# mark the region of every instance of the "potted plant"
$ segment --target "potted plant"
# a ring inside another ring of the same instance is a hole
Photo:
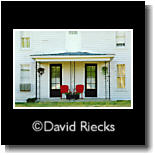
[[[66,99],[72,99],[72,92],[70,90],[69,92],[64,94],[66,94]]]
[[[74,93],[74,98],[75,100],[79,99],[79,97],[80,93]]]
[[[73,98],[76,99],[74,100],[79,99],[79,95],[80,93],[74,91],[73,96]]]

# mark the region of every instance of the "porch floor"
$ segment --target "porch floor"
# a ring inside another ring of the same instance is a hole
[[[86,98],[80,99],[74,100],[76,99],[69,99],[71,100],[67,99],[54,98],[50,99],[52,98],[46,98],[42,99],[38,99],[37,102],[93,102],[106,101],[110,101],[108,99],[102,98]]]

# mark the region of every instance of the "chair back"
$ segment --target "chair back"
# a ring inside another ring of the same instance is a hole
[[[76,85],[76,92],[79,93],[83,93],[84,89],[84,85]]]
[[[62,93],[68,93],[69,88],[68,85],[62,85],[60,86],[61,92]]]

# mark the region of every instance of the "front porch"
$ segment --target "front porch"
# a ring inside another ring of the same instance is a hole
[[[101,54],[84,52],[74,52],[70,53],[47,54],[37,55],[33,55],[32,57],[36,62],[36,97],[38,101],[52,101],[64,102],[62,101],[67,102],[65,99],[61,100],[60,100],[56,98],[61,96],[60,91],[60,86],[63,85],[68,85],[71,92],[74,92],[76,88],[76,85],[80,84],[84,86],[83,97],[88,99],[84,100],[80,99],[83,102],[87,102],[98,99],[99,100],[110,100],[111,96],[109,95],[111,95],[110,90],[111,92],[110,67],[111,69],[110,64],[114,56],[113,54],[109,55],[105,54]],[[43,68],[45,73],[41,74],[37,71],[41,68]],[[78,100],[70,100],[69,102],[78,102]],[[66,98],[64,93],[62,98]],[[102,68],[106,69],[103,72]],[[89,98],[92,97],[94,98]]]

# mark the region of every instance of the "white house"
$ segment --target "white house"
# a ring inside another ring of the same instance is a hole
[[[86,30],[88,29],[65,30],[61,29],[57,30],[24,30],[14,30],[14,60],[15,82],[15,101],[18,102],[25,101],[29,98],[49,99],[51,100],[60,97],[60,85],[68,85],[70,90],[73,91],[78,83],[84,85],[84,90],[83,94],[84,98],[99,98],[115,100],[131,100],[132,66],[132,30],[105,30],[100,29]],[[38,68],[43,68],[44,72],[41,76],[38,72]]]

